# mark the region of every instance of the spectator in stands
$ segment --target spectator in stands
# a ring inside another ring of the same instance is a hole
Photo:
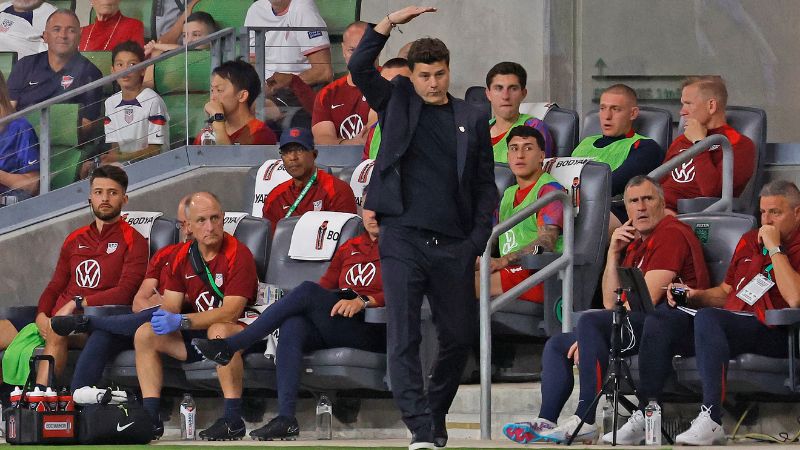
[[[95,306],[121,304],[128,305],[144,277],[147,263],[148,245],[146,240],[120,217],[121,210],[127,202],[126,192],[128,181],[126,173],[118,167],[110,166],[96,169],[91,175],[89,201],[94,218],[93,222],[72,232],[63,242],[53,277],[40,297],[35,322],[38,334],[44,342],[44,354],[54,356],[56,378],[62,374],[66,361],[68,344],[77,344],[53,332],[50,323],[50,317],[71,315],[87,306]],[[1,320],[0,325],[0,342],[5,347],[27,324]],[[48,371],[41,368],[37,372],[36,383],[47,385]],[[28,361],[20,361],[25,367]]]
[[[82,351],[76,363],[71,383],[71,391],[88,386],[95,386],[101,381],[105,365],[123,350],[133,349],[133,337],[138,327],[152,318],[153,308],[161,304],[166,278],[169,274],[169,262],[181,247],[182,243],[192,239],[192,235],[187,226],[185,211],[191,200],[190,196],[186,196],[178,203],[177,214],[177,224],[180,228],[180,243],[169,245],[157,251],[150,259],[144,279],[132,300],[133,321],[129,315],[99,316],[80,315],[58,316],[51,318],[51,328],[57,335],[68,336],[73,333],[90,333]]]
[[[166,44],[177,44],[181,43],[182,37],[185,39],[184,30],[184,23],[188,21],[188,17],[193,13],[193,9],[200,0],[191,0],[187,2],[182,0],[174,0],[170,1],[159,1],[155,3],[154,15],[155,17],[155,31],[158,42]],[[183,43],[186,44],[184,39]]]
[[[538,417],[531,422],[506,424],[504,434],[510,439],[520,443],[537,441],[564,442],[573,434],[583,415],[587,419],[576,438],[578,442],[593,442],[599,434],[594,424],[595,412],[589,406],[598,389],[598,381],[604,378],[608,362],[613,311],[616,298],[615,290],[620,286],[617,269],[621,267],[638,267],[643,273],[650,297],[658,311],[667,308],[664,288],[674,280],[682,280],[688,285],[704,290],[709,284],[709,277],[700,243],[690,228],[665,212],[663,194],[657,182],[643,175],[638,175],[630,179],[625,189],[624,200],[630,219],[613,232],[602,279],[603,310],[586,311],[580,318],[575,332],[554,336],[547,341],[542,358],[542,407]],[[559,425],[555,422],[571,393],[574,382],[572,366],[574,362],[579,368],[580,390],[579,402],[575,414]],[[630,312],[629,316],[632,339],[627,339],[622,343],[625,355],[637,354],[644,316],[643,312]]]
[[[238,322],[246,304],[254,303],[258,282],[254,258],[248,248],[223,230],[224,213],[219,202],[213,194],[206,192],[192,194],[187,212],[188,228],[195,238],[194,242],[183,244],[176,252],[164,283],[164,294],[160,308],[153,312],[151,321],[144,324],[137,330],[134,338],[137,374],[142,393],[144,407],[152,417],[155,435],[163,435],[163,423],[159,416],[162,381],[162,355],[167,355],[184,362],[196,362],[202,358],[190,345],[191,338],[201,337],[228,337],[241,331],[242,327]],[[242,359],[238,356],[227,366],[219,366],[217,371],[224,398],[225,416],[200,433],[200,437],[211,440],[225,440],[241,438],[245,432],[245,425],[241,417],[241,403],[242,385],[234,376],[242,371]],[[205,266],[204,273],[197,273],[192,265]],[[181,315],[184,308],[193,312]]]
[[[538,254],[544,252],[562,251],[563,243],[560,236],[563,223],[563,208],[560,201],[553,201],[538,212],[500,236],[500,257],[491,259],[491,278],[490,295],[497,296],[517,285],[535,272],[521,267],[518,263],[521,257],[528,254]],[[500,203],[499,218],[502,222],[548,193],[565,189],[548,173],[543,171],[542,162],[545,157],[545,139],[539,130],[529,125],[519,125],[511,128],[506,134],[507,161],[518,183],[506,189]],[[519,298],[538,303],[543,303],[543,287],[540,283],[522,294]],[[476,293],[479,293],[480,278],[476,272]]]
[[[477,304],[474,300],[474,261],[485,246],[491,231],[492,214],[498,204],[486,117],[462,100],[453,98],[448,92],[450,80],[449,51],[441,39],[420,38],[412,44],[408,57],[412,78],[396,77],[391,81],[382,78],[374,64],[394,28],[436,8],[411,6],[390,13],[364,35],[348,66],[354,80],[380,118],[383,150],[378,156],[371,178],[366,207],[375,211],[382,228],[380,251],[388,309],[387,334],[388,363],[394,399],[412,436],[410,448],[445,447],[448,438],[445,419],[457,390],[460,378],[477,334]],[[426,393],[419,358],[420,328],[420,309],[424,294],[429,299],[438,336],[438,354]]]
[[[601,134],[587,137],[581,141],[572,153],[572,157],[593,157],[597,161],[608,164],[612,171],[612,196],[622,195],[627,182],[636,175],[645,175],[659,166],[661,148],[654,140],[638,134],[633,128],[633,122],[639,115],[638,99],[635,91],[627,85],[615,84],[605,89],[600,96],[599,118],[601,130]],[[610,230],[617,229],[627,218],[625,205],[613,205],[609,225]]]
[[[230,145],[234,144],[249,145],[272,145],[276,143],[275,135],[266,125],[254,116],[251,107],[261,91],[261,83],[255,70],[251,65],[240,59],[225,62],[212,71],[210,100],[204,107],[205,111],[209,116],[208,122],[215,135],[217,145]],[[202,130],[195,139],[195,145],[201,145]]]
[[[312,115],[312,131],[316,144],[320,145],[341,144],[364,144],[368,128],[367,124],[370,108],[360,90],[355,86],[349,73],[327,85],[317,94]],[[360,21],[349,24],[343,35],[342,53],[346,64],[350,61],[350,57],[363,36],[368,23]]]
[[[211,15],[203,11],[200,11],[189,14],[185,22],[181,22],[182,28],[182,42],[184,46],[218,31],[220,27]],[[145,54],[147,58],[157,57],[164,52],[176,49],[183,46],[176,43],[170,43],[152,40],[144,46]],[[210,47],[210,44],[206,44],[195,48],[198,49],[206,49]]]
[[[102,77],[100,70],[78,52],[78,41],[80,30],[80,24],[78,18],[72,10],[60,9],[51,14],[46,23],[44,35],[44,40],[49,50],[22,59],[16,63],[9,77],[8,84],[10,96],[12,103],[18,111],[95,81]],[[98,87],[72,98],[70,103],[80,103],[79,116],[80,125],[79,142],[89,142],[95,128],[94,122],[101,117],[102,101],[102,88]]]
[[[10,122],[0,124],[0,199],[4,196],[14,196],[20,198],[25,198],[38,194],[39,184],[39,149],[38,138],[31,124],[23,116]],[[1,72],[0,75],[0,119],[5,117],[15,112],[10,100],[7,85]]]
[[[105,140],[109,149],[99,156],[101,165],[134,162],[160,153],[164,144],[169,144],[167,123],[169,119],[165,103],[155,91],[143,87],[144,69],[118,79],[121,90],[107,99],[105,103],[106,115],[104,119]],[[112,52],[112,73],[121,72],[143,61],[144,57],[144,50],[137,42],[127,41],[115,46]],[[94,162],[87,160],[83,165],[83,171],[87,174]]]
[[[381,141],[381,132],[377,114],[371,109],[368,120],[369,132],[366,139],[362,159],[376,159]],[[390,81],[397,76],[403,76],[407,78],[411,78],[411,71],[408,66],[408,61],[404,58],[397,57],[389,60],[384,63],[380,70],[381,76]]]
[[[794,184],[785,180],[778,180],[765,185],[760,194],[761,227],[744,234],[737,245],[724,281],[718,286],[706,290],[677,285],[687,289],[688,307],[700,308],[695,317],[678,309],[659,309],[645,320],[639,359],[641,379],[639,388],[640,408],[644,409],[649,399],[660,399],[666,379],[671,372],[673,355],[697,356],[697,367],[702,383],[702,404],[700,413],[688,430],[676,437],[676,444],[701,445],[706,446],[724,444],[726,437],[721,421],[726,371],[729,359],[744,353],[751,353],[777,358],[787,358],[787,329],[770,327],[764,324],[765,310],[800,307],[800,232],[800,192]],[[616,435],[619,444],[636,444],[644,439],[644,419],[641,411],[636,411]],[[670,306],[677,306],[668,289],[667,295]],[[760,289],[754,281],[766,282]]]
[[[513,62],[501,62],[492,67],[486,77],[486,95],[491,105],[493,117],[489,120],[495,162],[506,163],[508,153],[506,136],[509,130],[516,126],[527,125],[536,128],[544,138],[544,147],[545,157],[555,157],[555,146],[547,125],[542,121],[530,115],[520,113],[520,106],[527,95],[526,83],[528,78],[525,70],[520,64]]]
[[[286,172],[293,177],[277,186],[266,196],[263,208],[263,217],[271,221],[273,233],[280,219],[293,216],[299,216],[308,211],[332,211],[357,213],[354,194],[349,184],[316,167],[315,162],[318,152],[314,147],[313,137],[309,130],[300,128],[292,128],[281,134],[280,153]]]
[[[45,51],[47,47],[42,37],[47,19],[57,8],[49,3],[39,0],[12,0],[0,4],[0,52],[16,52],[18,59]]]
[[[96,19],[94,23],[81,28],[80,51],[109,51],[121,43],[132,40],[142,46],[144,45],[144,24],[139,20],[122,15],[120,8],[121,0],[89,0],[95,13]]]
[[[206,358],[226,366],[235,354],[264,339],[269,334],[280,328],[280,338],[276,358],[280,363],[276,365],[278,389],[279,414],[264,426],[249,433],[252,437],[259,440],[292,439],[300,435],[296,414],[296,402],[304,353],[313,350],[342,347],[349,347],[383,354],[386,350],[385,324],[365,323],[363,311],[367,308],[384,306],[377,238],[379,229],[374,212],[364,209],[362,215],[365,232],[341,245],[337,250],[327,270],[318,283],[306,281],[268,308],[242,332],[226,339],[194,339],[193,344]],[[356,277],[349,276],[354,272],[374,276]]]
[[[681,100],[682,106],[680,113],[684,121],[684,133],[673,141],[665,157],[665,163],[693,145],[711,135],[721,134],[727,137],[733,147],[734,159],[733,178],[734,196],[739,196],[754,173],[755,151],[754,143],[747,137],[741,134],[726,123],[727,90],[724,80],[718,76],[688,77],[683,84]],[[717,146],[713,146],[674,170],[661,181],[664,188],[667,210],[673,214],[678,212],[677,203],[679,199],[702,197],[720,197],[722,185],[722,151]]]

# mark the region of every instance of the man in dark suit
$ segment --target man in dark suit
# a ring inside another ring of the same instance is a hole
[[[387,331],[389,370],[394,398],[412,435],[411,449],[445,447],[447,440],[445,416],[456,393],[469,350],[476,337],[477,305],[474,296],[474,265],[476,256],[482,253],[491,231],[491,219],[497,200],[487,117],[461,100],[449,96],[449,50],[439,39],[425,38],[413,42],[408,56],[411,78],[397,76],[391,82],[383,78],[373,65],[392,29],[434,8],[408,7],[389,14],[365,34],[349,63],[352,79],[378,114],[382,140],[369,188],[366,207],[377,213],[381,231],[379,244],[388,318]],[[425,396],[419,356],[420,330],[420,312],[423,296],[428,298],[437,328],[439,352]]]

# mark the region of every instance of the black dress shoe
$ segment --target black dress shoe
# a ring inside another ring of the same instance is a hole
[[[206,339],[197,338],[192,339],[191,343],[203,357],[223,366],[229,364],[235,352],[230,347],[223,339]]]
[[[55,316],[51,318],[51,327],[55,333],[61,336],[67,336],[74,333],[76,334],[89,332],[89,317],[84,315],[69,315],[67,316]]]

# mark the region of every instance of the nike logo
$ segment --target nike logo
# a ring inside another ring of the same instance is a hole
[[[29,86],[34,86],[40,84],[37,82],[30,81],[28,82]]]
[[[28,165],[30,165],[34,164],[38,162],[38,158],[37,160],[32,160],[27,162]]]
[[[290,206],[291,205],[286,205],[282,207],[284,210],[288,209]]]
[[[155,136],[157,138],[159,138],[163,137],[163,132],[162,134],[156,133]]]
[[[357,251],[352,251],[351,254],[351,256],[354,255],[361,253]]]
[[[333,105],[332,104],[331,109],[335,109],[340,107],[345,105],[343,104],[335,104],[337,105]]]
[[[119,432],[123,431],[128,428],[134,424],[134,422],[132,422],[123,426],[120,426],[119,422],[116,427],[116,430]]]
[[[78,244],[78,248],[81,249],[85,249],[89,248],[89,246],[85,246],[85,245]]]
[[[744,262],[749,262],[753,260],[750,258],[746,258],[745,257]]]
[[[198,275],[185,275],[185,279],[190,279],[195,277]]]

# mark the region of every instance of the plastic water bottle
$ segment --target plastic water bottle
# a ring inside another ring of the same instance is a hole
[[[658,403],[654,400],[650,400],[644,411],[645,425],[645,445],[661,445],[661,409]]]
[[[36,411],[40,411],[40,412],[45,410],[44,401],[44,393],[39,387],[35,387],[33,391],[27,393],[27,402],[30,409]]]
[[[44,397],[44,401],[47,407],[47,410],[53,412],[58,411],[58,394],[51,387],[47,387],[45,391]]]
[[[19,407],[20,402],[22,399],[22,391],[21,387],[17,386],[12,390],[9,397],[10,403],[11,408],[15,408]]]
[[[196,405],[191,394],[185,393],[182,401],[180,405],[181,427],[181,438],[184,440],[195,440],[196,422]]]
[[[332,403],[326,394],[321,394],[316,407],[316,430],[317,438],[321,440],[328,440],[332,439]]]
[[[606,394],[604,403],[602,409],[602,429],[603,433],[608,433],[613,431],[613,398],[610,394]]]
[[[203,128],[201,136],[201,145],[216,145],[217,141],[214,131],[210,124]]]

